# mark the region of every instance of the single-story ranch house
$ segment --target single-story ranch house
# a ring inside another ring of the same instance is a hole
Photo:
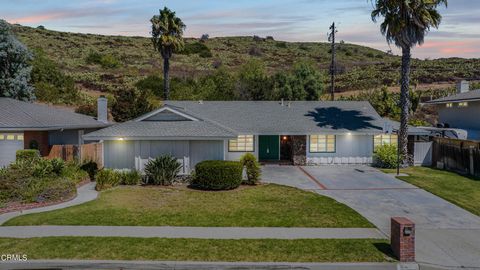
[[[99,112],[103,112],[99,115],[98,120],[92,117],[45,105],[31,103],[8,98],[0,98],[0,168],[8,165],[15,160],[17,150],[34,148],[39,150],[42,156],[48,156],[52,145],[78,145],[83,144],[82,135],[89,132],[108,126],[107,115],[107,100],[104,98],[99,98],[98,103]]]
[[[397,135],[387,134],[385,130],[386,124],[394,122],[381,118],[368,102],[344,101],[325,102],[309,101],[280,102],[276,101],[166,101],[161,108],[128,122],[118,124],[84,135],[84,140],[103,141],[104,161],[105,167],[118,168],[141,169],[143,160],[156,157],[162,154],[170,154],[184,161],[186,173],[202,160],[237,160],[246,152],[252,153],[262,162],[289,162],[296,165],[311,164],[372,164],[372,157],[376,147],[383,144],[397,144]],[[426,131],[410,127],[410,138],[412,142],[420,135],[429,135]]]

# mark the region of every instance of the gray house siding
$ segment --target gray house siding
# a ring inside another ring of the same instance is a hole
[[[474,102],[469,102],[467,107],[458,107],[458,103],[453,103],[453,108],[446,108],[446,104],[442,104],[438,105],[439,119],[439,123],[447,123],[453,128],[467,129],[471,129],[480,130],[480,121],[478,116],[480,113],[480,104],[479,100]]]
[[[179,159],[186,157],[190,158],[190,167],[193,168],[199,162],[205,160],[223,160],[224,156],[223,145],[223,141],[219,140],[215,141],[187,141],[104,141],[104,157],[105,167],[117,169],[135,169],[135,157],[139,157],[143,159],[154,158],[165,154],[169,154]]]
[[[333,163],[338,164],[363,163],[371,163],[373,154],[373,135],[336,135],[336,139],[335,152],[329,153],[310,153],[310,136],[308,136],[307,143],[307,164],[331,164]]]
[[[109,168],[122,169],[124,168],[133,169],[135,168],[135,141],[104,141],[104,163],[105,167]]]
[[[223,145],[224,145],[223,141],[190,141],[190,160],[191,168],[193,169],[195,165],[199,162],[206,160],[224,160],[224,150]]]

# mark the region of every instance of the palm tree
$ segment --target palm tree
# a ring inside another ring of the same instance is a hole
[[[402,50],[401,85],[401,95],[400,99],[401,113],[401,121],[399,133],[399,149],[403,159],[402,163],[406,165],[408,137],[409,101],[410,68],[411,56],[411,49],[417,45],[423,45],[425,36],[429,32],[432,27],[437,28],[440,24],[442,18],[440,14],[437,10],[438,6],[443,5],[447,6],[447,0],[373,0],[375,7],[371,14],[372,19],[375,23],[379,17],[383,17],[384,19],[380,26],[381,33],[386,37],[388,44],[394,44]]]
[[[164,99],[169,100],[170,85],[169,80],[169,75],[170,59],[174,52],[180,51],[184,46],[184,42],[182,37],[186,26],[180,18],[176,17],[175,13],[166,7],[164,9],[159,11],[160,15],[154,15],[151,20],[152,26],[152,40],[154,49],[161,53],[164,63]]]

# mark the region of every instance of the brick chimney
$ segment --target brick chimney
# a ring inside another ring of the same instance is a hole
[[[460,93],[464,93],[469,91],[470,90],[469,87],[469,82],[465,80],[462,80],[457,82],[457,91],[458,95]]]
[[[100,96],[97,101],[97,120],[104,123],[108,123],[108,106],[107,108],[108,103],[107,98],[103,97],[105,96]]]

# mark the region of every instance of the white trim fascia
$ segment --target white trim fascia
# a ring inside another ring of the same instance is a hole
[[[217,140],[234,139],[237,136],[225,137],[171,137],[137,137],[118,136],[112,137],[100,137],[102,136],[96,137],[89,137],[85,134],[84,139],[84,140],[89,141],[95,141],[99,140],[110,141],[135,141],[139,140],[146,141],[153,140],[158,141],[156,140],[162,141],[183,140],[181,141],[190,140],[198,140],[202,141]]]
[[[138,122],[139,122],[151,117],[157,114],[166,110],[186,118],[193,121],[199,121],[202,119],[197,118],[181,112],[168,106],[169,105],[165,105],[165,106],[139,117],[131,121]]]

